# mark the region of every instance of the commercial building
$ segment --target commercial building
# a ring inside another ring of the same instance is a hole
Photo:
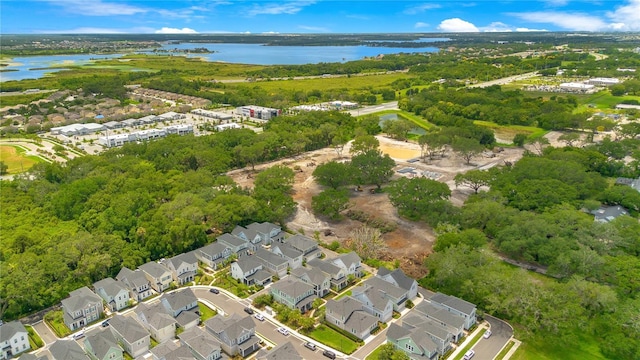
[[[269,120],[274,117],[281,115],[282,111],[278,109],[250,105],[244,106],[236,108],[236,113],[240,115],[258,119],[265,120]]]
[[[586,81],[587,84],[599,86],[610,86],[615,85],[620,83],[620,80],[616,78],[593,78]]]

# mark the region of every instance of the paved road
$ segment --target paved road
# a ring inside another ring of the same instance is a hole
[[[513,335],[513,329],[509,324],[492,316],[486,315],[485,318],[489,322],[492,333],[489,339],[481,338],[473,348],[476,354],[476,359],[493,359],[507,343]]]
[[[55,335],[44,322],[45,321],[41,321],[33,325],[34,330],[36,331],[46,345],[48,345],[56,341],[58,339]]]
[[[360,116],[387,110],[398,110],[398,101],[384,103],[377,105],[367,106],[357,109],[345,111],[353,116]]]
[[[507,77],[471,85],[467,86],[470,88],[481,88],[488,87],[494,85],[502,85],[507,84],[512,82],[529,78],[537,76],[537,71],[508,77]]]

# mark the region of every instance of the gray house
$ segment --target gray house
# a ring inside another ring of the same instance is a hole
[[[464,318],[464,324],[465,330],[469,330],[476,322],[476,305],[456,297],[440,293],[437,293],[430,298],[430,303],[434,306],[445,310],[453,314]]]
[[[230,356],[234,356],[238,354],[244,357],[259,349],[259,344],[261,340],[255,335],[255,323],[251,316],[242,316],[235,313],[227,318],[219,314],[209,319],[205,323],[206,330],[214,336],[220,343],[223,351]]]
[[[196,360],[216,360],[221,358],[221,346],[214,336],[198,327],[194,327],[181,333],[178,337],[183,346],[188,347]]]
[[[418,285],[416,280],[409,277],[399,268],[392,271],[384,267],[380,267],[377,272],[376,276],[397,286],[407,291],[407,295],[408,299],[414,299],[417,295]]]
[[[313,259],[318,258],[322,255],[322,253],[318,246],[318,242],[304,235],[297,234],[285,239],[285,243],[297,250],[302,252],[304,260],[307,262]]]
[[[193,282],[198,268],[198,260],[194,251],[180,254],[171,258],[163,260],[161,263],[171,271],[172,277],[180,286]]]
[[[193,292],[189,287],[181,290],[170,293],[166,293],[160,298],[160,302],[168,313],[175,318],[179,326],[185,329],[197,326],[200,318],[196,313],[198,305],[197,300]]]
[[[241,281],[247,285],[258,285],[263,286],[268,283],[271,282],[272,276],[270,272],[263,270],[263,263],[259,261],[252,256],[244,256],[231,263],[230,270],[232,278]]]
[[[332,299],[327,302],[325,317],[326,321],[356,336],[361,339],[366,339],[378,325],[378,319],[365,311],[362,303],[354,298],[347,296],[337,301]]]
[[[337,257],[331,260],[333,264],[341,268],[345,271],[346,275],[352,275],[359,278],[363,275],[363,272],[361,264],[361,259],[356,253],[352,251],[352,252],[340,255]]]
[[[32,350],[28,338],[28,332],[22,323],[18,321],[12,321],[1,325],[0,326],[0,359],[7,359],[26,351]]]
[[[137,301],[141,301],[152,295],[150,283],[143,271],[137,269],[133,271],[125,267],[123,267],[120,271],[116,277],[116,279],[125,285],[128,289],[130,293],[130,298]]]
[[[426,301],[424,301],[414,307],[414,311],[419,313],[432,320],[444,328],[453,335],[453,341],[456,342],[462,338],[464,334],[465,319],[460,316],[441,308],[438,308]]]
[[[160,303],[156,303],[153,305],[148,305],[144,303],[141,303],[136,307],[135,312],[137,319],[150,333],[152,338],[161,343],[173,338],[175,337],[176,321],[172,316],[167,313],[165,307]]]
[[[395,346],[395,348],[404,351],[412,360],[433,360],[438,358],[437,346],[430,338],[426,337],[418,331],[414,329],[410,330],[393,323],[391,323],[387,331],[387,341]]]
[[[451,349],[454,336],[448,329],[448,328],[429,318],[416,312],[412,312],[402,320],[402,326],[407,329],[416,331],[423,336],[429,337],[437,346],[437,350],[440,355],[443,355]]]
[[[111,311],[118,311],[129,306],[130,293],[126,285],[111,278],[106,278],[97,282],[93,285],[95,292],[104,300]]]
[[[258,248],[253,256],[260,261],[261,261],[264,266],[264,269],[281,278],[287,274],[288,264],[287,260],[281,257],[262,248]]]
[[[287,244],[278,243],[274,243],[271,247],[271,252],[281,257],[286,260],[290,269],[296,269],[301,267],[303,262],[302,252],[292,247]]]
[[[144,272],[145,275],[150,284],[151,288],[157,292],[157,293],[161,293],[168,289],[172,282],[172,274],[170,270],[164,266],[156,262],[151,261],[147,263],[140,266],[139,269]]]
[[[87,335],[84,344],[85,349],[90,358],[96,360],[123,360],[123,350],[118,345],[116,340],[111,331],[107,329],[108,330],[98,330]]]
[[[85,353],[78,343],[73,340],[61,340],[63,339],[55,341],[49,348],[49,351],[52,356],[53,360],[86,360],[90,359]]]
[[[382,322],[386,322],[390,321],[393,315],[394,305],[393,301],[387,297],[385,293],[381,290],[370,286],[360,286],[353,288],[352,293],[353,298],[359,301],[362,305],[364,310]]]
[[[318,270],[326,273],[331,276],[331,286],[334,290],[338,291],[344,288],[348,285],[348,279],[345,270],[335,265],[331,262],[327,260],[319,259],[313,259],[306,264],[314,271]]]
[[[82,328],[91,323],[100,319],[103,312],[103,299],[94,293],[86,286],[71,292],[69,298],[62,300],[62,306],[64,314],[64,321],[68,328],[73,331]]]
[[[311,309],[313,301],[317,298],[313,286],[299,280],[293,277],[287,277],[275,283],[270,287],[269,292],[273,297],[274,301],[281,303],[292,309],[299,309],[303,313]]]
[[[239,254],[244,250],[247,250],[249,246],[249,242],[248,241],[237,236],[231,234],[225,233],[217,238],[217,242],[229,248],[232,253]]]
[[[237,226],[232,232],[232,234],[240,237],[248,241],[257,246],[259,244],[268,245],[275,241],[275,242],[282,241],[285,235],[281,228],[281,227],[269,222],[264,222],[262,223],[252,223],[245,228],[241,226]]]
[[[291,271],[291,276],[295,277],[300,280],[314,287],[314,293],[319,297],[323,297],[329,293],[331,285],[331,276],[323,271],[318,269],[313,269],[302,267],[292,270]]]
[[[372,277],[364,281],[363,288],[365,289],[369,287],[379,290],[384,296],[393,302],[394,310],[399,312],[403,310],[405,307],[406,300],[408,300],[408,291],[397,286],[390,282],[386,281],[379,277]],[[354,292],[355,295],[355,289]]]
[[[231,249],[222,243],[218,242],[214,242],[199,249],[195,253],[196,257],[207,266],[215,270],[227,259],[228,259],[232,252]]]
[[[269,351],[265,349],[261,349],[258,353],[256,357],[257,360],[305,360],[297,351],[291,342],[288,341],[275,347]]]
[[[110,326],[109,327],[117,341],[124,349],[128,354],[135,358],[143,354],[149,350],[150,342],[150,336],[143,326],[132,317],[119,315],[115,315],[109,322]]]

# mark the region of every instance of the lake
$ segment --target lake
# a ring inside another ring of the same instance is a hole
[[[162,54],[167,54],[173,49],[188,50],[198,48],[205,48],[213,52],[202,54],[189,54],[190,57],[200,57],[208,61],[264,65],[294,65],[352,61],[384,54],[431,52],[440,51],[435,47],[407,48],[356,46],[266,46],[259,44],[194,43],[181,43],[179,44],[165,44],[155,53]],[[80,55],[68,55],[17,57],[11,60],[12,65],[1,68],[5,70],[18,70],[14,71],[0,72],[0,81],[42,78],[45,74],[63,70],[65,65],[80,65],[88,63],[93,59],[118,58],[124,54],[97,55],[93,54],[82,54]],[[32,70],[36,68],[42,68],[57,66],[53,69]],[[138,53],[153,53],[149,51],[141,51]]]

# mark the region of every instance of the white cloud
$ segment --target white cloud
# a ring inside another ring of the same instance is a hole
[[[480,30],[484,32],[511,32],[512,30],[508,25],[501,22],[493,22],[487,26],[483,27],[480,27]]]
[[[516,32],[545,32],[549,30],[543,29],[533,29],[521,27],[515,29]]]
[[[418,22],[413,26],[417,29],[420,28],[424,28],[429,27],[429,24],[424,22]]]
[[[479,32],[479,29],[473,24],[469,22],[463,20],[459,18],[452,18],[450,19],[443,20],[437,28],[441,31],[446,32]]]
[[[87,16],[103,16],[126,15],[133,15],[147,12],[148,10],[142,8],[121,3],[111,3],[100,0],[89,1],[85,0],[46,0],[54,5],[62,6],[67,12],[79,14]]]
[[[510,13],[509,15],[516,17],[527,22],[552,24],[566,30],[581,31],[597,31],[607,29],[607,25],[600,17],[578,13],[559,12],[549,11],[542,11],[540,12]]]
[[[183,28],[181,29],[175,28],[164,27],[159,30],[154,31],[157,34],[194,34],[198,33],[198,32],[190,28]]]
[[[279,3],[269,3],[261,5],[255,4],[246,14],[250,16],[263,15],[295,14],[302,10],[305,7],[314,4],[316,1],[298,1]]]
[[[607,13],[607,17],[613,21],[609,26],[609,28],[614,30],[635,31],[640,30],[640,0],[631,0],[625,5],[619,6],[613,11]]]
[[[434,9],[441,8],[441,4],[431,3],[426,3],[418,5],[409,7],[404,10],[403,13],[409,15],[413,15],[424,12],[428,10]]]
[[[314,32],[323,33],[330,32],[330,30],[326,28],[322,27],[318,27],[302,25],[300,25],[297,27],[303,30]]]

